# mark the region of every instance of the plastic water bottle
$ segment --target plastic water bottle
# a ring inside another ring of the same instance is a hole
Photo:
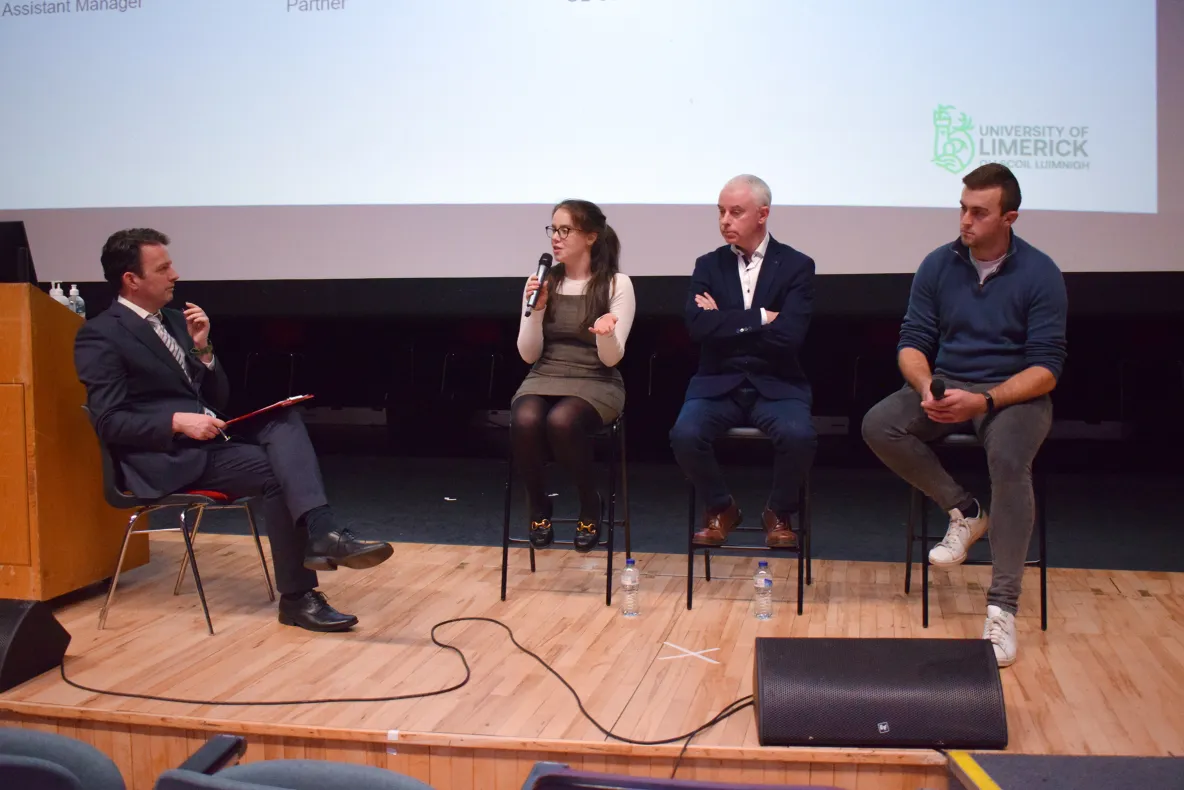
[[[621,613],[627,617],[634,617],[640,614],[639,599],[639,573],[634,559],[630,558],[626,562],[626,566],[621,575],[622,596]]]
[[[68,305],[76,314],[86,317],[86,309],[84,301],[80,295],[77,284],[74,284],[69,292]]]
[[[772,618],[772,578],[767,561],[761,560],[758,564],[758,569],[753,578],[754,588],[755,617],[760,620],[766,620]]]

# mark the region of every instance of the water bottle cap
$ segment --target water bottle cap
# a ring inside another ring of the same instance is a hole
[[[632,557],[626,560],[626,562],[627,566],[631,566],[635,565],[635,561]]]
[[[765,560],[760,560],[758,563],[758,567],[764,568],[763,567],[768,567],[768,562]]]

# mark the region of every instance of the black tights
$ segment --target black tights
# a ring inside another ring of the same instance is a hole
[[[512,402],[511,438],[516,471],[524,481],[531,519],[551,518],[551,503],[545,492],[543,471],[549,446],[554,458],[568,470],[577,486],[580,506],[579,519],[588,522],[599,521],[600,503],[594,476],[594,436],[604,425],[594,406],[581,398],[569,396],[564,397],[525,395]]]

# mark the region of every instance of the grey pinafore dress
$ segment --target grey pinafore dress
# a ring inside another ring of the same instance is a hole
[[[543,327],[544,340],[542,352],[511,401],[525,395],[556,396],[574,396],[585,400],[595,408],[605,425],[611,424],[624,409],[625,389],[619,370],[602,364],[597,353],[596,340],[583,319],[587,296],[554,294],[548,299],[547,312],[554,311],[553,316],[544,318]]]

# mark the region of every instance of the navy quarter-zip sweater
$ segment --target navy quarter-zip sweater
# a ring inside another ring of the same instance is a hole
[[[1001,266],[980,285],[978,270],[961,240],[942,246],[927,255],[913,278],[908,308],[901,329],[898,349],[913,348],[923,352],[931,363],[935,375],[969,383],[998,383],[1029,367],[1042,366],[1059,379],[1066,356],[1067,298],[1062,274],[1050,257],[1012,233],[1010,247]]]

